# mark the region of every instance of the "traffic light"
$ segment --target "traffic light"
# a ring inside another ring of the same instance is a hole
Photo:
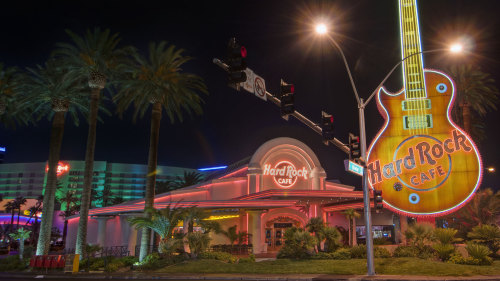
[[[321,125],[322,131],[322,136],[325,142],[325,144],[328,144],[328,140],[329,141],[334,139],[334,128],[333,123],[334,119],[332,115],[322,111]]]
[[[293,114],[295,110],[294,105],[294,85],[292,84],[288,84],[281,80],[280,91],[280,108],[281,116],[288,120],[288,115]]]
[[[359,162],[359,159],[361,156],[360,146],[359,137],[351,133],[349,133],[349,150],[350,148],[349,155],[349,160],[351,160],[355,162]]]
[[[237,84],[245,82],[247,79],[246,73],[244,72],[247,68],[246,61],[247,52],[245,47],[241,46],[237,43],[235,38],[230,38],[228,45],[227,54],[227,58],[225,62],[228,66],[228,84],[233,85],[237,85]]]
[[[382,191],[380,190],[374,190],[374,205],[376,210],[380,210],[383,209],[383,204]]]

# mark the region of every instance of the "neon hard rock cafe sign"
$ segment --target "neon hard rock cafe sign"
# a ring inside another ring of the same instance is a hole
[[[279,186],[283,188],[289,188],[293,186],[297,181],[299,177],[307,181],[309,172],[305,167],[298,169],[292,163],[288,161],[279,161],[273,168],[271,164],[265,164],[264,167],[263,175],[273,176],[273,181]]]

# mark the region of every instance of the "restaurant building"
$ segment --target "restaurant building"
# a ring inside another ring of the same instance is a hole
[[[314,152],[303,143],[295,139],[282,137],[270,140],[260,146],[248,160],[228,168],[223,172],[209,176],[205,182],[192,186],[161,194],[155,195],[155,208],[164,208],[169,205],[181,207],[197,207],[211,210],[211,218],[219,221],[223,229],[236,225],[238,231],[247,231],[250,235],[254,253],[260,253],[277,251],[283,244],[283,234],[286,228],[294,226],[304,227],[310,218],[321,217],[330,225],[348,229],[348,221],[341,212],[349,208],[362,209],[362,191],[354,191],[353,187],[334,182],[326,181],[326,173]],[[141,233],[128,223],[127,217],[142,215],[144,207],[144,199],[139,199],[108,207],[90,209],[87,238],[89,243],[104,246],[126,246],[132,256],[136,247],[140,242]],[[374,236],[394,238],[394,214],[386,210],[374,216],[374,227],[379,230]],[[76,240],[79,217],[69,218],[67,248],[74,248]],[[212,244],[228,244],[227,238],[212,233]],[[358,219],[358,226],[363,224]]]

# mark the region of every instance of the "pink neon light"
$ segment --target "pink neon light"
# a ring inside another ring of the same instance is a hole
[[[345,192],[341,191],[319,190],[286,190],[274,189],[272,190],[267,190],[262,192],[256,193],[249,195],[245,195],[234,199],[237,200],[249,200],[274,196],[286,196],[284,197],[293,196],[297,196],[320,197],[337,197],[358,198],[362,198],[364,194],[360,191],[347,191]]]
[[[239,173],[244,171],[248,170],[248,167],[244,167],[236,171],[221,177],[219,179],[227,178]]]
[[[68,172],[70,167],[69,164],[65,164],[62,162],[58,162],[56,173],[57,176],[61,176],[64,173]],[[46,168],[46,172],[48,172],[49,168],[47,164]]]

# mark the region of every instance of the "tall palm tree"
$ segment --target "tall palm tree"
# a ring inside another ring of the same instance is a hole
[[[27,125],[30,120],[31,120],[30,111],[20,106],[19,101],[20,88],[22,84],[20,80],[20,72],[16,67],[5,68],[3,63],[0,63],[0,123],[9,128],[15,128],[17,124]]]
[[[17,216],[17,228],[19,228],[19,222],[21,211],[22,206],[24,206],[26,204],[27,200],[26,198],[22,196],[18,196],[17,198],[16,196],[15,203],[18,211]]]
[[[16,205],[14,200],[11,200],[5,204],[5,210],[8,214],[10,211],[11,215],[11,221],[9,230],[12,232],[14,223],[15,210],[17,209]]]
[[[38,241],[37,250],[37,255],[43,255],[48,253],[52,226],[55,201],[55,196],[57,185],[57,166],[59,161],[63,135],[66,114],[72,117],[73,123],[77,126],[79,123],[78,112],[86,112],[87,105],[84,96],[84,85],[80,79],[63,67],[60,61],[53,60],[49,60],[46,64],[32,69],[28,68],[29,74],[24,76],[23,97],[23,103],[33,105],[33,114],[39,119],[46,117],[52,121],[48,162],[47,180],[44,192],[43,204],[44,208],[44,217],[41,222],[41,228]]]
[[[345,215],[349,222],[349,245],[353,246],[357,245],[356,232],[356,218],[358,218],[362,215],[354,209],[348,209],[341,212]]]
[[[105,207],[113,203],[114,194],[112,191],[110,186],[105,186],[103,190],[100,193],[99,199],[102,201],[102,206]]]
[[[457,87],[457,92],[455,105],[452,111],[453,118],[458,124],[462,125],[466,132],[480,139],[484,138],[484,130],[481,135],[482,120],[489,111],[497,110],[496,104],[499,102],[499,94],[498,90],[494,84],[495,80],[487,73],[484,72],[477,66],[466,64],[456,65],[449,68],[448,72],[452,77]]]
[[[57,49],[52,53],[55,57],[63,59],[70,68],[70,70],[82,78],[87,80],[90,91],[90,103],[88,119],[89,125],[85,158],[84,181],[81,202],[80,216],[76,246],[76,253],[82,255],[86,242],[89,206],[91,201],[91,194],[93,175],[95,145],[96,141],[96,132],[99,104],[101,90],[105,88],[107,79],[112,76],[113,72],[116,68],[126,56],[129,48],[118,49],[118,44],[120,40],[118,33],[111,34],[109,29],[102,31],[97,27],[93,32],[88,29],[83,37],[69,30],[65,30],[71,39],[72,43],[57,43]]]
[[[59,215],[64,221],[63,232],[62,237],[63,247],[65,247],[66,239],[67,235],[68,223],[68,217],[72,216],[78,213],[80,206],[75,204],[71,205],[70,203],[69,207],[66,207],[64,211],[59,214]]]
[[[136,52],[133,53],[134,62],[127,66],[123,71],[128,74],[118,81],[119,91],[114,98],[117,103],[118,112],[122,114],[132,103],[135,109],[134,114],[134,121],[139,115],[142,119],[152,104],[150,140],[145,198],[145,210],[153,207],[156,178],[160,123],[163,109],[172,123],[176,119],[183,120],[184,113],[202,113],[201,105],[202,100],[198,93],[207,93],[207,89],[202,79],[197,75],[181,72],[181,66],[192,59],[182,55],[183,50],[168,45],[163,41],[158,44],[150,43],[149,48],[149,59]],[[148,229],[142,233],[140,255],[138,259],[142,260],[147,255],[150,236],[150,231]]]
[[[174,182],[175,189],[177,189],[194,185],[199,183],[203,181],[203,175],[199,173],[195,172],[188,172],[184,171],[183,177],[176,176],[176,182]]]

